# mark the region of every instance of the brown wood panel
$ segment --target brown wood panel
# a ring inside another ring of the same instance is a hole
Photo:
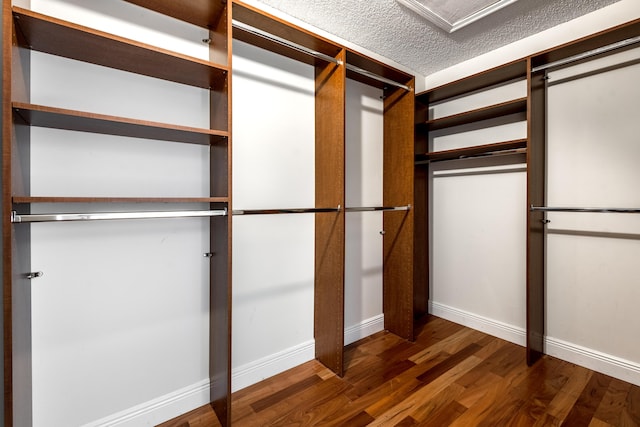
[[[528,211],[527,220],[527,286],[526,293],[527,363],[531,365],[542,356],[544,350],[545,316],[544,288],[545,284],[545,227],[543,221],[545,217],[544,212],[529,212],[529,205],[541,206],[545,205],[546,157],[545,149],[546,143],[546,94],[544,73],[528,74],[528,110],[527,185],[527,206],[522,207]]]
[[[429,90],[418,94],[421,99],[424,98],[426,103],[433,103],[493,86],[517,79],[526,79],[527,65],[526,59],[520,59],[455,81]]]
[[[316,358],[340,377],[343,373],[344,319],[344,264],[345,224],[344,209],[336,213],[316,213],[315,218],[315,257],[314,328]],[[344,67],[332,63],[325,65],[318,65],[315,69],[315,162],[315,206],[345,206],[345,96],[346,76]],[[336,58],[344,61],[346,52],[342,51]]]
[[[205,28],[215,28],[221,20],[226,19],[226,1],[198,0],[174,0],[170,1],[158,0],[126,0],[126,1],[177,19]]]
[[[527,147],[527,139],[518,139],[520,140],[515,140],[461,148],[417,154],[416,156],[416,160],[440,161],[457,159],[476,156],[503,151],[522,149]]]
[[[533,67],[539,66],[591,50],[595,49],[633,37],[640,35],[640,18],[627,23],[616,26],[590,35],[552,48],[532,55],[531,61]]]
[[[233,0],[233,15],[234,19],[245,24],[294,43],[335,58],[341,51],[342,47],[331,41],[260,10],[241,1]],[[262,38],[255,38],[247,41],[256,46],[261,47],[289,56],[286,52],[291,52],[291,49],[280,51],[278,47]],[[243,40],[245,33],[234,30],[234,37]]]
[[[385,232],[383,240],[383,310],[385,318],[385,329],[409,340],[413,340],[413,320],[414,282],[413,278],[414,234],[414,210],[404,211],[390,211],[383,214],[383,228]],[[396,88],[385,91],[384,108],[384,153],[383,176],[383,205],[388,206],[400,206],[412,204],[414,200],[414,125],[415,97],[412,91]],[[413,79],[408,86],[414,87]]]
[[[223,426],[230,426],[231,364],[231,262],[230,256],[231,248],[230,216],[223,217],[211,217],[210,222],[210,247],[211,251],[210,264],[210,288],[209,369],[211,383],[210,396],[211,405]],[[212,204],[211,209],[219,209],[227,205]]]
[[[401,84],[406,84],[412,81],[413,76],[409,74],[391,67],[379,61],[362,54],[349,50],[347,52],[347,64],[363,69],[377,75]],[[383,88],[388,86],[386,83],[380,82],[362,75],[354,72],[347,71],[347,77],[376,87]]]
[[[33,126],[61,129],[140,138],[208,145],[221,143],[226,145],[227,131],[189,127],[106,115],[31,104],[14,102],[13,104],[14,120]]]
[[[429,287],[429,227],[428,204],[429,196],[428,192],[429,164],[415,165],[414,174],[414,255],[413,259],[414,279],[414,317],[418,318],[428,313]],[[421,131],[417,125],[414,132],[416,161],[418,156],[428,151],[428,133]],[[423,98],[416,97],[414,123],[422,123],[426,120],[429,106],[422,102]]]
[[[25,38],[26,48],[99,65],[203,88],[211,88],[228,73],[228,67],[184,55],[103,32],[16,7],[13,12],[16,22]]]
[[[457,114],[436,119],[428,120],[426,123],[427,129],[432,131],[471,123],[496,118],[507,115],[525,112],[527,105],[527,98],[522,98],[513,100]]]

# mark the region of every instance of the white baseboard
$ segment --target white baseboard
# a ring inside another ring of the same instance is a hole
[[[210,381],[207,379],[181,389],[166,395],[90,423],[84,425],[83,427],[137,427],[143,425],[155,425],[176,417],[201,406],[206,405],[209,401],[209,389]]]
[[[381,331],[384,330],[384,315],[381,314],[365,320],[358,324],[345,328],[344,344],[347,345],[369,336]]]
[[[233,369],[232,374],[232,392],[234,392],[301,364],[309,361],[315,359],[315,341],[311,340],[306,342],[265,357]]]
[[[640,364],[619,358],[615,356],[584,347],[552,337],[545,337],[545,353],[558,358],[622,380],[640,386]],[[438,303],[429,301],[429,312],[435,316],[484,332],[522,346],[526,345],[526,334],[524,329]]]
[[[526,334],[524,329],[491,319],[472,313],[454,308],[440,303],[429,301],[429,312],[435,316],[484,332],[488,334],[522,346],[526,346]]]
[[[545,341],[545,353],[550,355],[610,376],[631,383],[640,387],[640,364],[611,355],[551,337],[547,337]]]

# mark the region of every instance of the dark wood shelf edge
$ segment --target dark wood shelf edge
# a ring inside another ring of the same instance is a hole
[[[517,113],[522,113],[526,112],[527,104],[527,98],[525,97],[509,101],[457,114],[435,119],[429,120],[425,123],[427,130],[437,130],[481,121]]]
[[[224,15],[225,10],[224,6],[219,6],[220,3],[209,0],[174,0],[170,2],[160,2],[152,0],[125,0],[125,1],[176,19],[204,28],[210,29],[215,27]]]
[[[511,62],[446,84],[427,90],[416,95],[418,99],[425,99],[425,103],[430,104],[479,90],[487,88],[521,78],[526,80],[527,72],[527,59],[523,58]]]
[[[44,196],[12,196],[12,204],[52,203],[228,203],[229,197],[72,197],[60,196],[56,197]]]
[[[449,150],[438,151],[421,154],[417,154],[415,157],[416,161],[436,161],[453,160],[468,157],[479,156],[504,151],[522,149],[527,147],[527,139],[517,139],[519,140],[514,140],[489,144],[461,148]]]
[[[226,142],[230,132],[225,131],[191,127],[99,114],[39,105],[14,102],[12,105],[14,113],[14,120],[21,120],[26,124],[33,126],[113,135],[206,145],[215,143]]]
[[[118,36],[29,10],[14,6],[11,11],[23,37],[19,37],[21,47],[67,58],[138,74],[207,89],[215,87],[217,82],[229,74],[229,67]]]

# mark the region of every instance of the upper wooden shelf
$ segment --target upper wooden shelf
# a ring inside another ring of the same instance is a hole
[[[426,123],[427,129],[432,131],[481,121],[517,113],[526,112],[527,104],[527,97],[501,103],[478,109],[436,119],[428,120]]]
[[[240,1],[234,0],[232,14],[234,20],[316,52],[335,58],[341,51],[342,47],[322,37],[262,11]],[[305,63],[314,64],[319,60],[295,49],[294,49],[258,36],[253,35],[238,28],[233,28],[233,38]]]
[[[489,144],[452,149],[432,152],[416,155],[416,161],[440,161],[460,159],[460,158],[475,157],[500,152],[523,149],[527,147],[527,139],[519,139],[517,140],[507,141]]]
[[[417,99],[427,104],[430,104],[472,92],[504,83],[521,78],[524,79],[527,75],[527,59],[521,59],[456,81],[428,90],[417,95]]]
[[[85,112],[23,103],[12,103],[14,114],[14,121],[41,127],[70,130],[148,139],[188,143],[206,145],[226,142],[229,132],[160,123]]]
[[[125,0],[128,2],[192,24],[204,28],[215,28],[222,18],[224,18],[227,1],[205,0],[173,0],[169,1],[155,0]]]
[[[48,203],[228,203],[228,197],[75,197],[59,196],[55,197],[51,196],[13,196],[11,201],[15,204]]]
[[[206,89],[218,87],[228,73],[228,67],[131,40],[27,10],[13,7],[14,22],[19,29],[18,43],[23,47],[55,55],[90,63]]]

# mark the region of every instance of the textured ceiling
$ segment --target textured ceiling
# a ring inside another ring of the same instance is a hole
[[[470,25],[450,34],[393,0],[256,0],[284,13],[403,65],[422,75],[427,75],[565,22],[614,3],[619,0],[520,0]]]

